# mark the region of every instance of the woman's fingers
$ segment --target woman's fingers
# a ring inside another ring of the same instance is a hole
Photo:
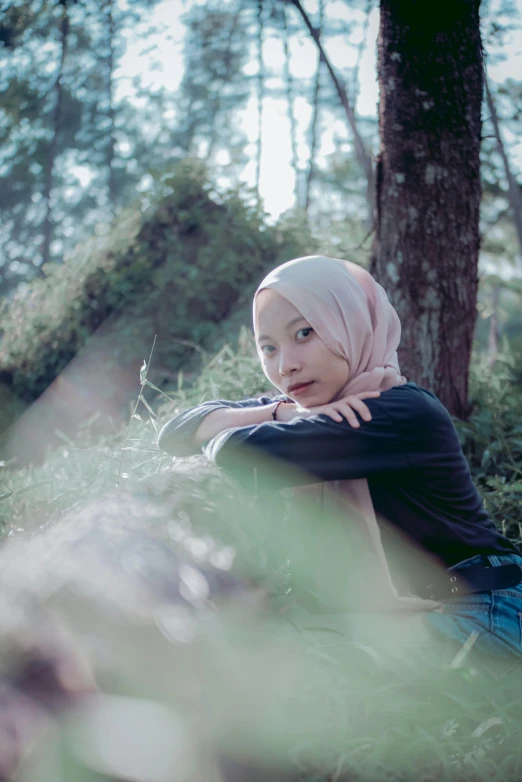
[[[356,410],[365,421],[371,421],[372,419],[371,413],[369,409],[365,403],[358,397],[354,397],[350,400],[350,404],[353,409]]]
[[[336,422],[342,422],[343,418],[338,409],[338,405],[329,404],[329,405],[320,406],[315,408],[311,408],[310,411],[313,415],[326,415]]]
[[[339,409],[342,413],[344,417],[350,425],[354,428],[358,428],[360,425],[358,420],[352,407],[355,407],[351,401],[350,403],[342,401],[338,403],[339,405]]]
[[[334,404],[341,410],[345,418],[349,421],[352,426],[359,426],[359,422],[353,411],[356,411],[364,421],[371,421],[372,419],[371,413],[369,409],[363,401],[354,396],[346,398]]]
[[[360,423],[356,414],[357,412],[364,421],[372,421],[371,413],[368,407],[362,400],[364,398],[374,398],[379,396],[381,392],[362,392],[362,394],[354,395],[345,398],[333,403],[315,408],[312,408],[313,414],[321,414],[326,415],[336,422],[341,422],[345,419],[354,428],[360,428]]]

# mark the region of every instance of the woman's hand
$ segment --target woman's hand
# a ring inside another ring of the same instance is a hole
[[[363,400],[370,398],[376,398],[380,396],[380,391],[370,391],[348,396],[334,402],[324,405],[307,408],[302,407],[294,403],[283,403],[278,407],[277,414],[277,420],[282,421],[290,421],[297,417],[310,417],[316,415],[326,415],[336,422],[340,422],[345,418],[348,423],[354,428],[359,428],[360,424],[355,413],[358,413],[364,421],[371,421],[371,414],[369,409]]]

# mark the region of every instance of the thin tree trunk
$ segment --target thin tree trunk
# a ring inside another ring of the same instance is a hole
[[[294,110],[294,87],[290,69],[290,63],[289,38],[285,6],[283,4],[281,9],[282,15],[284,36],[283,34],[283,40],[285,59],[285,76],[288,113],[290,128],[291,154],[291,162],[295,178],[295,189],[294,189],[296,205],[300,206],[299,192],[300,174],[298,165],[297,144],[297,125]]]
[[[500,286],[494,286],[492,293],[492,313],[490,319],[490,324],[488,339],[488,366],[493,369],[498,357],[499,348],[500,328],[498,314],[500,295]]]
[[[68,48],[68,39],[70,24],[67,4],[67,0],[63,0],[60,4],[62,9],[60,25],[61,50],[57,76],[54,87],[55,97],[55,104],[52,117],[52,123],[53,133],[48,152],[45,169],[43,195],[45,206],[45,214],[42,227],[43,238],[41,251],[42,263],[40,267],[40,274],[42,274],[42,268],[49,260],[53,230],[52,217],[52,206],[51,202],[54,179],[54,171],[58,148],[58,143],[61,127],[63,95],[62,80]]]
[[[440,0],[430,6],[430,13],[415,0],[381,0],[381,9],[378,59],[380,94],[379,118],[381,147],[377,171],[377,218],[371,271],[385,288],[402,321],[402,338],[399,356],[404,376],[435,392],[454,416],[465,417],[468,411],[468,372],[476,315],[479,240],[481,106],[483,85],[482,54],[479,20],[479,0]]]
[[[508,185],[508,198],[510,205],[514,224],[518,239],[521,261],[522,263],[522,195],[517,181],[512,172],[509,161],[501,135],[498,116],[486,74],[484,74],[487,103],[493,125],[498,151],[502,160]]]
[[[367,182],[367,190],[366,194],[370,219],[372,218],[374,205],[374,184],[373,167],[371,157],[359,132],[354,111],[350,103],[344,86],[335,72],[323,48],[316,30],[313,26],[306,12],[301,4],[300,0],[291,0],[292,3],[300,13],[309,31],[317,46],[333,82],[346,115],[354,138],[354,145],[356,157],[365,174]]]
[[[215,149],[216,144],[218,140],[217,119],[222,109],[221,93],[217,92],[213,102],[212,119],[210,131],[210,135],[208,149],[206,155],[206,161],[210,162]],[[228,38],[228,53],[231,53],[233,44],[237,33],[239,22],[241,12],[243,8],[243,2],[241,2],[233,17]],[[231,77],[230,72],[230,66],[231,56],[227,63],[227,71],[225,79],[229,81]]]
[[[315,159],[317,147],[317,128],[319,112],[320,79],[321,77],[321,64],[322,60],[321,53],[319,50],[318,56],[314,87],[313,100],[312,99],[313,110],[311,126],[310,155],[309,166],[306,183],[305,206],[306,213],[308,213],[310,202],[311,186],[315,172]],[[319,11],[319,22],[317,30],[318,41],[322,31],[324,12],[324,0],[321,0]]]
[[[373,0],[367,0],[365,15],[365,20],[363,29],[363,33],[360,45],[358,47],[356,63],[353,71],[352,88],[351,102],[355,110],[357,100],[359,93],[359,74],[362,57],[366,44],[368,33],[371,9],[372,11]]]
[[[107,66],[108,74],[107,81],[108,103],[108,113],[110,125],[107,141],[108,194],[110,207],[113,214],[115,213],[116,203],[116,185],[114,164],[115,156],[115,116],[113,87],[114,65],[114,48],[115,26],[113,14],[113,0],[106,0],[106,8],[108,27],[108,51]]]
[[[264,84],[263,47],[263,0],[258,0],[257,10],[258,54],[258,138],[256,162],[256,188],[259,199],[260,193],[260,180],[261,170],[262,148],[263,114]]]
[[[211,123],[209,140],[208,147],[205,157],[206,162],[210,163],[214,152],[217,141],[217,131],[216,124],[218,115],[221,109],[221,101],[219,95],[213,102],[212,120]]]

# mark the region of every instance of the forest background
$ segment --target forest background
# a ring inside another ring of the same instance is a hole
[[[3,308],[0,324],[0,387],[4,460],[13,466],[43,458],[49,445],[75,435],[83,423],[97,417],[88,430],[99,435],[125,424],[140,368],[154,341],[155,353],[148,380],[163,390],[191,387],[203,357],[229,341],[235,351],[239,327],[250,325],[249,296],[261,274],[280,260],[315,252],[354,259],[371,269],[387,290],[404,323],[401,363],[406,375],[434,389],[461,423],[480,471],[494,458],[496,478],[519,490],[517,467],[505,475],[505,463],[518,464],[519,432],[510,428],[509,455],[494,429],[514,406],[494,398],[495,409],[479,413],[467,391],[472,342],[476,352],[471,368],[492,391],[495,373],[509,373],[510,383],[500,382],[504,394],[518,392],[521,349],[519,312],[522,217],[519,177],[522,155],[518,132],[522,90],[516,77],[521,61],[521,9],[514,0],[491,0],[481,5],[480,27],[486,70],[479,85],[478,48],[468,55],[475,64],[435,61],[443,46],[424,43],[420,59],[435,57],[427,73],[442,73],[455,107],[473,93],[468,109],[481,123],[454,129],[430,83],[419,89],[423,64],[415,52],[381,59],[378,85],[376,38],[382,11],[373,0],[302,3],[234,0],[224,3],[128,0],[97,2],[17,0],[3,4],[0,31],[2,78],[0,278]],[[444,161],[453,178],[449,189],[438,174],[444,144],[460,151]],[[404,3],[405,29],[426,24]],[[426,170],[413,168],[404,184],[408,155],[427,161]],[[434,107],[435,112],[420,134],[406,131]],[[480,182],[468,165],[480,150]],[[457,24],[442,13],[430,26]],[[385,70],[405,58],[402,75]],[[393,123],[402,120],[405,131],[393,137]],[[471,421],[486,428],[470,434]],[[376,116],[380,86],[381,128]],[[407,257],[394,268],[388,259]],[[411,105],[421,114],[406,118]],[[406,196],[394,202],[397,187]],[[391,160],[383,166],[382,148]]]
[[[291,0],[161,1],[151,0],[11,0],[0,4],[0,338],[0,518],[4,539],[39,543],[61,521],[76,531],[77,515],[108,493],[138,492],[177,467],[156,446],[157,431],[169,415],[210,398],[241,398],[268,391],[253,348],[249,300],[264,272],[291,257],[320,253],[354,260],[372,270],[384,285],[403,322],[404,346],[400,360],[407,376],[436,390],[452,412],[475,479],[494,522],[514,541],[522,540],[522,321],[520,316],[522,235],[520,120],[522,108],[522,7],[519,0],[454,0],[431,7],[404,0]],[[252,523],[247,540],[245,514],[235,510],[221,551],[216,537],[188,527],[184,516],[168,523],[171,547],[182,543],[194,559],[230,567],[235,555],[270,586],[277,606],[289,602],[289,560],[282,540]],[[484,760],[482,732],[511,718],[487,697],[482,705],[483,726],[456,734],[447,713],[469,715],[465,701],[456,704],[454,679],[446,690],[430,681],[433,692],[441,692],[453,709],[425,713],[415,697],[403,713],[386,751],[414,735],[420,759],[433,750],[441,762],[458,763],[446,747],[451,744],[474,779],[494,774]],[[338,780],[359,754],[345,707],[335,669],[330,691],[321,678],[316,695],[339,708],[340,741],[329,778]],[[362,751],[379,766],[389,728],[380,699],[360,724]],[[505,743],[499,753],[519,768],[519,738],[510,754]],[[320,726],[312,723],[303,746],[313,745]],[[418,732],[422,713],[437,740]],[[368,709],[367,692],[363,692],[359,714]],[[208,509],[196,493],[197,512]],[[417,46],[404,30],[421,35]],[[269,668],[263,685],[274,679]]]
[[[475,90],[475,114],[483,117],[458,144],[459,127],[445,146],[461,146],[461,158],[447,161],[461,205],[426,178],[440,166],[438,141],[451,125],[440,107],[411,155],[428,158],[428,169],[411,173],[404,206],[388,207],[405,174],[391,170],[392,187],[376,196],[384,142],[404,163],[411,133],[389,136],[394,105],[405,115],[412,104],[429,116],[432,97],[415,86],[416,93],[394,87],[415,81],[413,53],[402,76],[388,74],[382,58],[378,84],[376,40],[382,11],[373,0],[324,0],[314,3],[231,0],[227,2],[18,0],[3,4],[0,26],[2,98],[0,165],[0,287],[3,298],[0,351],[2,459],[13,471],[2,504],[7,532],[17,526],[12,517],[31,509],[15,492],[39,492],[23,472],[61,443],[70,446],[78,434],[102,438],[125,430],[140,383],[140,368],[154,343],[154,360],[146,369],[150,407],[148,436],[123,445],[119,457],[131,458],[130,449],[153,448],[157,422],[182,405],[209,395],[239,396],[267,389],[253,362],[244,381],[220,359],[210,363],[224,375],[202,392],[200,370],[222,346],[243,365],[254,355],[242,327],[250,328],[250,293],[262,274],[280,260],[316,252],[352,259],[370,268],[387,290],[402,319],[404,347],[400,359],[407,375],[433,388],[457,418],[468,457],[496,522],[518,539],[522,440],[517,419],[520,404],[522,216],[520,189],[522,84],[519,80],[522,10],[515,0],[490,0],[481,4],[480,28],[486,69]],[[448,68],[445,80],[471,96],[478,58],[473,72],[441,61],[429,69]],[[481,178],[466,192],[467,170],[458,162],[479,155]],[[424,218],[414,226],[410,217],[424,199]],[[406,255],[403,265],[391,273],[389,257]],[[45,501],[62,507],[51,482]],[[424,25],[404,6],[407,26]],[[461,236],[475,236],[469,246],[455,247]],[[115,476],[105,468],[96,485]],[[481,199],[475,223],[470,204]],[[452,255],[466,259],[452,268]],[[420,57],[432,57],[427,43]],[[377,115],[380,86],[381,128]],[[132,476],[134,462],[122,471]],[[96,470],[84,482],[90,487]]]

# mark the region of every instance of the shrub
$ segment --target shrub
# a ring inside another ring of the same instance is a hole
[[[145,204],[123,212],[106,235],[94,237],[79,247],[62,265],[50,264],[45,267],[45,278],[34,280],[7,304],[0,316],[0,331],[4,333],[0,349],[0,379],[16,397],[28,403],[39,397],[82,348],[91,346],[95,333],[103,342],[103,359],[107,376],[122,370],[136,374],[144,356],[148,354],[155,334],[159,335],[155,353],[155,382],[175,374],[189,353],[213,334],[216,324],[224,319],[242,292],[274,265],[297,255],[314,252],[314,244],[304,225],[294,219],[270,227],[256,202],[252,204],[246,192],[229,191],[218,195],[213,189],[205,169],[199,161],[187,160],[161,182],[161,190]],[[120,399],[120,407],[125,409],[129,398]]]
[[[488,366],[487,356],[475,356],[471,366],[470,387],[474,410],[467,422],[456,421],[463,448],[471,468],[474,480],[482,495],[486,508],[497,525],[507,537],[519,544],[522,537],[522,396],[520,388],[513,380],[514,361],[508,353],[500,356],[493,369]]]

